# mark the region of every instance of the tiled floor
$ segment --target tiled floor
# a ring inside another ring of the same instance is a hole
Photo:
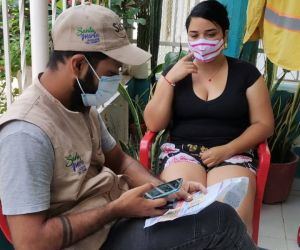
[[[260,223],[259,246],[266,248],[270,250],[300,250],[296,239],[298,228],[300,225],[300,179],[296,178],[294,181],[292,190],[289,197],[287,201],[281,204],[277,205],[263,205]]]

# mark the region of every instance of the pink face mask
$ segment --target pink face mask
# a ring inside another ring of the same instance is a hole
[[[190,41],[188,42],[189,50],[193,53],[196,60],[203,62],[209,62],[214,60],[221,52],[224,48],[224,43],[223,39],[219,40],[213,40],[199,39],[195,41]]]

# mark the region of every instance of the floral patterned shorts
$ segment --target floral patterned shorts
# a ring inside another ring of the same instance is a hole
[[[203,163],[201,159],[200,154],[208,149],[207,147],[201,145],[187,144],[180,144],[164,143],[161,147],[161,153],[159,156],[159,164],[162,168],[166,168],[172,164],[180,162],[188,162],[202,165],[205,168],[206,172],[214,168],[229,165],[236,165],[248,168],[253,172],[256,173],[257,167],[257,161],[255,158],[254,151],[251,149],[246,152],[241,154],[235,155],[213,167],[209,168]]]

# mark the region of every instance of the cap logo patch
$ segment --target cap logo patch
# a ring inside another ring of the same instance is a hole
[[[96,44],[100,42],[100,37],[98,33],[96,33],[95,29],[94,29],[91,27],[86,28],[78,27],[77,30],[76,35],[81,38],[82,42],[83,40],[85,44]]]
[[[116,33],[118,37],[123,38],[125,38],[127,35],[123,26],[122,23],[113,23],[113,26]]]

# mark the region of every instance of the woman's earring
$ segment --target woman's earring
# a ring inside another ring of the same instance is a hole
[[[228,46],[227,40],[224,44],[224,45],[225,50]]]

